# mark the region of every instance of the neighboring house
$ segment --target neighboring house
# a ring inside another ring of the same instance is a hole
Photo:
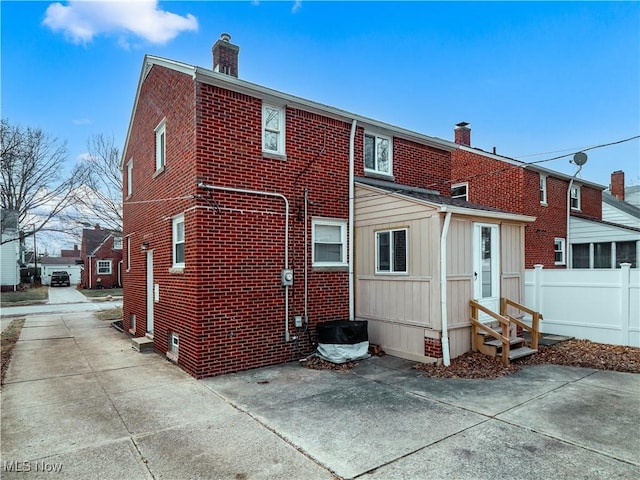
[[[121,233],[103,229],[96,225],[94,229],[83,229],[81,249],[81,256],[84,268],[82,272],[81,285],[89,289],[122,287],[122,281],[123,238]]]
[[[365,318],[372,320],[372,339],[406,357],[442,359],[440,291],[440,234],[448,215],[452,228],[444,241],[463,257],[449,260],[445,280],[464,283],[448,314],[457,330],[455,354],[468,351],[469,300],[473,297],[473,283],[484,276],[473,274],[473,250],[485,245],[486,263],[475,268],[493,269],[486,292],[510,294],[521,300],[524,263],[522,229],[530,218],[457,202],[452,204],[432,191],[449,192],[451,153],[457,145],[237,79],[238,49],[225,34],[213,47],[213,70],[152,56],[144,58],[122,160],[124,197],[124,327],[138,337],[151,337],[155,350],[164,353],[192,375],[202,377],[283,362],[313,352],[312,336],[319,321]],[[417,325],[410,349],[398,344],[379,326],[386,321]],[[408,287],[413,282],[431,282],[430,297],[395,297],[393,286]],[[369,219],[367,238],[353,234],[362,218],[364,198],[377,199],[376,213]],[[399,302],[416,310],[410,317],[385,317],[385,308],[401,309]],[[399,201],[410,214],[399,223],[393,212]],[[426,198],[406,196],[412,187],[431,191]],[[401,236],[405,239],[405,271],[401,271]],[[358,290],[378,280],[379,290]],[[381,310],[371,310],[370,302],[385,302]],[[503,258],[498,269],[489,259]],[[473,231],[484,233],[474,242]]]
[[[570,254],[567,244],[567,194],[571,177],[548,169],[471,147],[471,131],[468,123],[457,124],[455,130],[455,142],[461,146],[452,153],[452,176],[451,193],[453,197],[537,218],[525,228],[525,268],[532,268],[536,263],[548,268],[567,268]],[[583,218],[602,220],[602,191],[606,187],[577,178],[572,183],[570,202],[570,216],[579,215]],[[569,242],[573,243],[570,229]]]
[[[625,176],[623,171],[616,171],[611,174],[611,182],[608,191],[603,192],[602,220],[613,223],[630,226],[636,228],[640,228],[640,201],[632,202],[637,187],[625,187]]]
[[[74,245],[74,249],[63,249],[62,248],[60,257],[71,257],[75,259],[80,257],[80,251],[78,247],[78,245]]]
[[[41,257],[38,262],[41,269],[41,281],[43,285],[50,285],[51,276],[54,271],[68,271],[70,278],[70,284],[73,286],[81,283],[81,277],[83,269],[82,260],[80,256],[80,250],[77,250],[77,257],[47,257],[49,256]]]
[[[0,211],[1,216],[0,221],[0,288],[3,291],[12,291],[16,290],[20,283],[20,242],[18,228],[18,218],[17,211],[4,209]]]

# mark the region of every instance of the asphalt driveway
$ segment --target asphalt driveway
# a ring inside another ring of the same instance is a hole
[[[640,472],[640,375],[555,366],[531,366],[514,375],[496,380],[449,380],[425,378],[406,361],[390,356],[365,360],[349,373],[310,370],[293,363],[197,381],[156,354],[139,354],[131,349],[128,337],[86,313],[28,316],[2,391],[2,437],[0,469],[2,478],[26,478],[24,468],[30,469],[28,478],[103,479],[243,479],[262,478],[319,479],[346,478],[386,479],[501,478],[637,478]]]

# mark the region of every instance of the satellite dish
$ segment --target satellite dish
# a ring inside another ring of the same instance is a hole
[[[579,152],[574,155],[573,159],[573,163],[574,163],[579,166],[580,166],[584,165],[587,161],[587,155],[583,152]]]

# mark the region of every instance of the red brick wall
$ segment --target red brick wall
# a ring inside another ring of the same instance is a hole
[[[425,338],[424,343],[424,355],[430,357],[439,359],[443,358],[442,347],[441,339]]]
[[[119,263],[122,259],[122,250],[117,250],[113,249],[113,237],[111,237],[90,257],[84,257],[85,266],[82,275],[82,283],[85,288],[112,288],[121,286],[118,276]],[[107,260],[111,261],[111,274],[98,274],[98,261]]]

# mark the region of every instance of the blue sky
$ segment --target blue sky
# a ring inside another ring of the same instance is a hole
[[[495,2],[159,2],[153,1],[101,2],[87,1],[43,2],[1,1],[1,116],[24,126],[39,127],[54,136],[68,141],[70,165],[86,152],[87,138],[96,133],[111,135],[122,150],[144,53],[148,53],[211,68],[211,47],[222,32],[228,32],[240,48],[239,71],[242,79],[429,135],[452,140],[455,122],[470,122],[473,146],[527,161],[540,160],[640,135],[640,2],[501,3]],[[588,151],[589,160],[580,177],[607,186],[612,170],[625,170],[627,184],[640,184],[640,140]],[[572,175],[576,170],[567,157],[542,165]]]

